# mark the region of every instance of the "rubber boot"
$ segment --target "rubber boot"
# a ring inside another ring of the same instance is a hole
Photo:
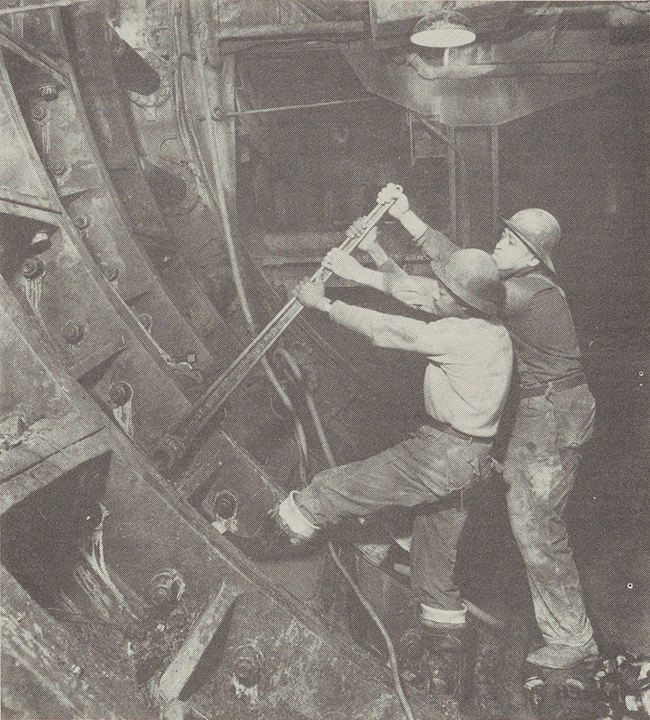
[[[468,624],[428,623],[422,626],[422,636],[423,644],[428,654],[428,661],[430,673],[431,689],[437,693],[446,695],[458,701],[461,706],[466,705],[472,697],[473,689],[473,678],[476,649],[476,637],[474,629]]]

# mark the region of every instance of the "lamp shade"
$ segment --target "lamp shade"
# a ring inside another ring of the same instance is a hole
[[[426,47],[437,47],[441,48],[454,47],[470,44],[476,39],[476,35],[470,27],[468,19],[460,13],[452,11],[439,11],[425,16],[417,22],[409,39],[415,44]]]

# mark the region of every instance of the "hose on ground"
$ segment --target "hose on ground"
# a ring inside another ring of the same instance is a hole
[[[382,635],[387,647],[389,658],[389,662],[397,695],[408,720],[415,720],[409,703],[404,692],[399,675],[396,655],[393,643],[384,625],[375,610],[365,597],[347,569],[340,560],[329,536],[327,542],[330,555],[341,573],[346,580],[361,603],[370,616]],[[332,468],[336,466],[336,462],[328,440],[326,436],[311,392],[305,386],[305,397],[307,405],[329,467]],[[293,357],[284,349],[280,349],[280,352],[292,371],[297,382],[304,385],[302,373],[299,366]]]
[[[194,34],[194,47],[201,88],[201,93],[206,120],[209,126],[211,136],[210,149],[213,167],[214,189],[222,221],[227,248],[237,292],[247,324],[252,330],[254,322],[247,300],[237,258],[229,220],[224,189],[221,179],[221,163],[213,123],[209,121],[211,114],[204,63],[205,26],[203,32]],[[386,629],[378,616],[338,557],[331,541],[328,538],[328,548],[335,563],[361,603],[368,612],[384,638],[388,649],[390,665],[397,694],[408,720],[416,720],[403,690],[399,676],[396,656],[393,644]],[[261,362],[271,382],[286,406],[292,414],[301,452],[306,459],[307,453],[306,437],[292,402],[277,379],[267,359],[262,357]],[[326,438],[312,398],[312,402],[308,404],[316,425],[317,432],[330,467],[335,467],[335,460]],[[299,369],[293,358],[290,367]]]

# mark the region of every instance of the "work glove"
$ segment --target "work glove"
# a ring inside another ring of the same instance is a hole
[[[403,215],[409,210],[409,203],[407,198],[401,190],[400,186],[393,183],[388,183],[379,193],[377,197],[377,203],[384,204],[391,202],[395,197],[395,201],[387,212],[394,217],[399,219]]]

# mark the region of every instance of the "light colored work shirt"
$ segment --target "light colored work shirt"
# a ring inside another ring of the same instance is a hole
[[[424,400],[427,413],[437,421],[449,424],[458,430],[475,436],[488,437],[495,435],[507,395],[512,373],[513,352],[509,334],[502,323],[479,318],[445,318],[429,322],[399,316],[389,315],[335,301],[328,312],[335,322],[369,337],[375,346],[421,353],[429,359],[424,381]]]

